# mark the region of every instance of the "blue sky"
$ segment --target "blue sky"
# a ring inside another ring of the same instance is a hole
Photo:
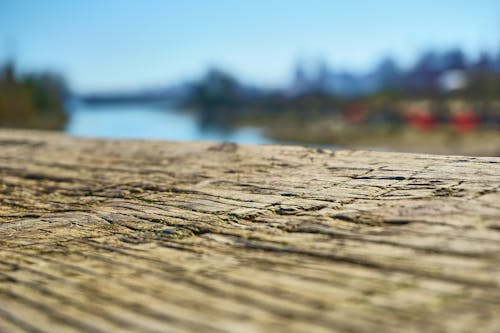
[[[75,90],[82,92],[166,85],[184,78],[191,78],[201,74],[208,66],[216,65],[233,72],[245,80],[259,84],[278,85],[289,79],[292,68],[299,58],[325,58],[331,67],[362,71],[369,69],[384,55],[393,54],[404,65],[409,65],[417,53],[430,47],[442,48],[459,46],[473,56],[482,50],[498,50],[500,46],[500,1],[496,0],[342,0],[209,0],[5,0],[0,0],[0,61],[10,54],[15,56],[19,68],[24,71],[50,68],[64,73]]]

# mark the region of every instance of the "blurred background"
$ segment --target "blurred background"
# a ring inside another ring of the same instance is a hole
[[[115,138],[230,141],[244,143],[285,143],[337,148],[352,148],[454,154],[500,156],[500,0],[343,1],[311,0],[305,1],[263,0],[243,1],[147,0],[143,1],[107,0],[66,1],[62,0],[0,0],[0,127],[57,130],[80,136]]]

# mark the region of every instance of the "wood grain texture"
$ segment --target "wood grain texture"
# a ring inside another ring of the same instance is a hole
[[[480,158],[358,151],[340,151],[284,146],[243,146],[226,143],[183,143],[78,139],[60,134],[1,130],[0,143],[0,332],[373,332],[500,332],[500,158]]]

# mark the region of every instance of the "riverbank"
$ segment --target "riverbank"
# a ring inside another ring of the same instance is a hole
[[[460,133],[449,127],[444,125],[428,131],[424,131],[408,126],[378,126],[348,125],[335,119],[326,119],[314,121],[282,121],[277,125],[270,125],[265,133],[274,140],[305,144],[314,144],[338,146],[354,149],[362,149],[422,153],[457,155],[484,156],[500,156],[500,131],[496,129],[485,129],[464,133]]]

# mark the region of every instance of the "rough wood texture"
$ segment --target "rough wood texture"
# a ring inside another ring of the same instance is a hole
[[[311,332],[500,332],[500,158],[478,158],[357,151],[339,151],[283,146],[239,146],[231,144],[83,140],[57,134],[0,131],[0,331],[5,332],[127,332],[254,332],[258,331]]]

